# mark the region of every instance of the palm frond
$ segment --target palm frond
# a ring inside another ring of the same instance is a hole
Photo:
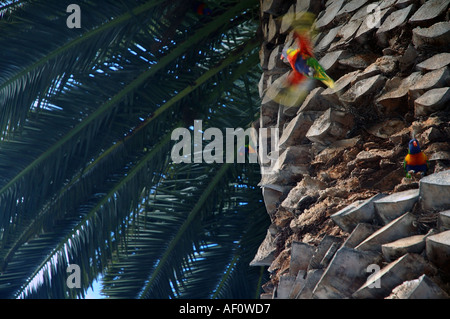
[[[0,155],[0,270],[0,297],[61,298],[82,296],[97,275],[128,246],[129,228],[140,219],[143,204],[167,179],[166,172],[170,153],[168,136],[180,120],[186,125],[195,116],[211,126],[215,118],[225,122],[222,114],[227,104],[229,123],[246,125],[252,121],[256,113],[254,93],[247,89],[259,81],[259,70],[253,68],[258,62],[254,38],[256,1],[215,1],[213,5],[216,16],[200,18],[188,10],[189,2],[136,1],[129,3],[103,1],[82,3],[83,14],[90,17],[81,30],[56,30],[52,44],[42,40],[60,23],[65,23],[66,2],[62,1],[25,1],[4,10],[12,9],[0,18],[0,26],[6,31],[0,37],[0,44],[16,38],[0,55],[8,63],[0,74],[0,89],[2,100]],[[80,264],[83,275],[82,289],[70,290],[65,284],[66,275],[65,268],[70,263]],[[188,275],[181,259],[168,253],[166,260],[151,281],[158,281],[159,275],[180,261],[178,279]],[[174,247],[175,256],[181,256],[211,249],[211,256],[225,256],[223,251],[215,250],[198,242],[195,251],[185,245]],[[31,43],[35,44],[32,53],[22,49]],[[200,210],[215,207],[207,205],[208,198]],[[109,9],[97,12],[102,5]],[[172,220],[169,214],[160,219]],[[191,262],[199,262],[198,258],[191,258]],[[161,283],[161,290],[168,286]]]
[[[136,7],[134,11],[122,14],[125,7],[119,2],[112,3],[108,1],[96,2],[86,2],[81,5],[85,14],[89,13],[89,18],[84,18],[82,29],[70,29],[66,27],[66,9],[71,1],[47,1],[43,3],[30,1],[25,3],[16,10],[10,19],[0,20],[0,28],[3,34],[0,43],[3,49],[0,53],[0,91],[2,110],[0,120],[0,132],[4,137],[11,132],[24,125],[29,110],[36,106],[35,101],[43,100],[50,93],[63,86],[73,72],[87,71],[92,69],[98,61],[103,61],[111,49],[116,47],[133,33],[134,18],[143,13],[159,13],[158,5],[162,1],[151,1]],[[31,56],[29,47],[34,48]]]
[[[210,298],[214,296],[227,295],[226,290],[233,286],[230,282],[236,280],[246,287],[234,297],[248,298],[255,295],[256,285],[255,274],[243,280],[238,271],[237,262],[242,263],[247,270],[257,247],[246,247],[246,253],[242,248],[247,244],[238,240],[243,237],[256,219],[260,219],[258,224],[263,230],[267,222],[262,203],[258,202],[259,210],[255,210],[255,201],[259,193],[259,189],[248,189],[228,184],[233,178],[233,165],[224,164],[216,169],[199,166],[189,168],[188,172],[191,176],[187,180],[181,173],[179,178],[163,182],[146,204],[147,209],[139,215],[133,226],[134,231],[130,233],[127,248],[109,268],[103,280],[104,292],[108,297],[123,298]],[[230,196],[237,192],[241,196]],[[247,205],[253,207],[248,210]],[[185,210],[192,207],[189,212]]]
[[[172,166],[167,176],[148,198],[142,212],[138,216],[129,232],[126,247],[109,268],[103,280],[103,293],[112,298],[196,298],[227,297],[231,296],[245,298],[258,296],[259,286],[262,274],[259,269],[251,269],[248,265],[253,257],[265,232],[268,220],[261,199],[260,189],[254,187],[259,179],[257,166],[247,167],[227,163],[220,166],[210,166],[204,165]],[[240,113],[240,119],[234,123],[245,127],[251,122],[255,113],[249,112],[243,117],[242,103],[227,103],[225,107],[216,109],[214,113]],[[246,88],[245,79],[241,82],[237,81],[230,91],[240,91]],[[219,124],[225,116],[219,116],[209,120],[210,124]],[[251,111],[257,103],[255,101],[246,107]],[[241,98],[246,98],[246,94],[241,94]],[[218,101],[219,105],[223,105],[223,101]]]

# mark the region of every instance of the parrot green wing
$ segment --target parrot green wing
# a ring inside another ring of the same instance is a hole
[[[406,158],[403,162],[403,168],[405,172],[407,178],[411,178],[411,176],[407,170],[406,167],[407,163]]]
[[[332,88],[334,87],[334,81],[328,76],[323,68],[319,63],[314,57],[309,57],[306,62],[308,66],[310,66],[314,71],[313,78],[321,81],[329,87]]]

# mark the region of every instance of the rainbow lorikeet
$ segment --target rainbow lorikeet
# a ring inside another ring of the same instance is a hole
[[[239,154],[240,156],[244,156],[245,154],[249,154],[256,153],[256,152],[252,146],[248,144],[244,145],[246,146],[241,146],[239,149]]]
[[[421,173],[425,174],[429,166],[427,157],[423,151],[421,151],[419,144],[417,140],[413,138],[409,142],[408,149],[408,153],[404,160],[403,166],[406,173],[406,177],[411,178],[411,171],[415,173],[421,172]]]
[[[310,39],[307,32],[294,31],[297,44],[297,49],[289,48],[282,53],[281,59],[286,59],[291,66],[292,70],[288,77],[288,81],[289,85],[296,85],[308,78],[316,79],[321,81],[330,88],[334,88],[334,81],[328,76],[323,68],[316,59],[313,53]]]
[[[334,88],[334,81],[330,78],[314,56],[311,41],[311,37],[315,32],[314,25],[315,15],[309,12],[301,12],[293,14],[287,14],[282,17],[284,23],[288,21],[293,32],[295,41],[293,47],[285,48],[282,53],[281,59],[286,59],[289,63],[292,69],[289,73],[275,80],[267,90],[266,95],[270,99],[287,107],[298,106],[302,102],[313,87],[312,82],[315,79],[320,80],[330,88]]]
[[[212,11],[206,4],[207,3],[195,1],[193,7],[197,14],[200,15],[211,15]]]

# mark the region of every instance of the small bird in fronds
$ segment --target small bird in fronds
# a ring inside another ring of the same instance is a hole
[[[195,11],[198,15],[211,15],[212,11],[206,4],[207,3],[195,1],[193,7]]]
[[[409,141],[408,149],[408,153],[405,158],[403,164],[404,169],[406,173],[406,178],[411,178],[411,173],[421,173],[423,176],[427,171],[429,166],[428,159],[424,152],[421,149],[417,139],[414,138]]]
[[[273,100],[288,107],[297,106],[301,103],[309,92],[311,85],[311,81],[315,79],[321,81],[330,88],[334,88],[334,81],[330,78],[314,56],[311,39],[312,34],[315,32],[313,24],[315,17],[312,13],[305,12],[300,14],[283,16],[283,19],[291,20],[290,23],[294,33],[294,46],[283,49],[281,60],[286,59],[289,63],[292,69],[289,73],[286,78],[274,83],[268,90],[266,94]]]

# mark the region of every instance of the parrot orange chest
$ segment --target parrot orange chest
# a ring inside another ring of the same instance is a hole
[[[413,166],[426,164],[427,160],[427,159],[426,155],[422,152],[415,154],[407,154],[405,158],[407,165],[409,165]]]

